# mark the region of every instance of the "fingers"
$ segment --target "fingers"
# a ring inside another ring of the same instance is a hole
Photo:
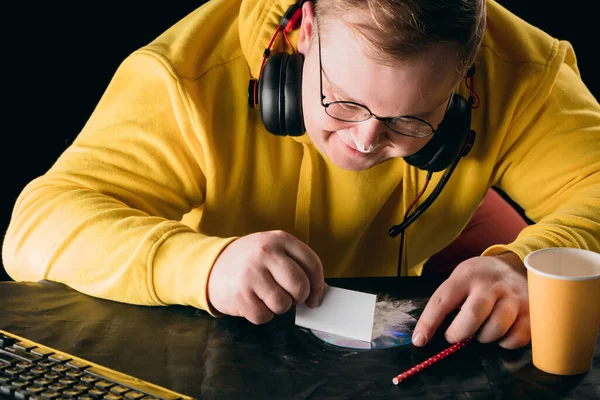
[[[509,300],[505,299],[501,299],[496,302],[491,313],[477,335],[478,340],[483,343],[490,343],[503,337],[509,330],[516,320],[519,312],[518,306]]]
[[[239,310],[238,314],[242,317],[246,318],[247,320],[256,325],[264,324],[272,320],[274,314],[253,291],[249,291],[244,294],[238,303],[239,305]]]
[[[514,349],[527,345],[531,339],[528,312],[520,311],[519,303],[503,297],[496,301],[496,296],[487,299],[481,296],[472,296],[467,301],[447,331],[445,336],[448,342],[453,343],[461,341],[474,334],[478,329],[477,338],[481,343],[489,343],[497,341],[500,346],[507,349]],[[490,303],[493,307],[491,311],[487,311]]]
[[[531,338],[530,321],[529,314],[527,313],[518,316],[515,322],[504,337],[498,341],[498,345],[506,349],[514,349],[522,347],[526,345],[530,342]]]
[[[282,314],[289,310],[295,300],[304,297],[304,299],[308,296],[309,288],[309,284],[307,278],[297,265],[289,265],[283,268],[274,268],[270,271],[266,270],[256,278],[253,284],[254,291],[258,298],[275,314]],[[301,284],[296,284],[298,280],[303,280]],[[293,262],[288,263],[293,264]]]
[[[273,283],[279,286],[288,293],[296,304],[303,304],[310,295],[311,287],[309,279],[303,268],[302,268],[292,259],[286,256],[278,256],[276,260],[270,260],[269,270]]]
[[[459,312],[446,331],[445,336],[446,340],[450,343],[456,343],[465,339],[475,334],[480,327],[486,320],[494,308],[496,301],[496,297],[491,297],[485,293],[472,293],[461,307]]]
[[[284,232],[281,232],[284,248],[287,255],[295,261],[304,271],[310,283],[310,293],[306,301],[307,306],[314,307],[320,305],[325,287],[323,271],[323,267],[320,259],[314,251],[307,245],[293,236]]]
[[[431,297],[426,306],[417,323],[413,334],[412,341],[414,345],[420,347],[425,345],[431,338],[446,316],[453,311],[464,301],[467,296],[469,287],[466,281],[451,276],[448,280],[441,284]]]
[[[291,235],[280,231],[274,231],[269,235],[276,246],[270,249],[265,246],[259,255],[258,263],[256,267],[247,270],[247,275],[245,280],[257,297],[271,313],[282,314],[289,310],[293,303],[301,304],[306,301],[308,306],[315,306],[319,304],[322,290],[324,283],[321,262],[314,252],[306,245]],[[260,307],[254,306],[252,313]],[[279,251],[271,251],[277,247]],[[311,277],[316,283],[311,283]]]

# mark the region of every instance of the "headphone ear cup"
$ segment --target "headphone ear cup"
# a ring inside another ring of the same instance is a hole
[[[461,151],[470,132],[471,116],[471,107],[467,100],[458,94],[454,94],[451,100],[450,106],[442,122],[433,137],[424,147],[414,154],[403,158],[407,163],[420,169],[432,172],[437,172],[448,168],[458,157],[462,157]]]
[[[260,77],[258,83],[258,90],[257,97],[261,119],[266,129],[271,133],[278,135],[282,133],[282,128],[279,113],[279,96],[280,94],[279,85],[283,61],[285,53],[277,53],[268,58],[265,63]]]
[[[296,53],[289,55],[285,70],[285,79],[283,79],[284,95],[279,99],[284,102],[281,107],[284,111],[284,130],[287,135],[294,136],[302,136],[305,132],[305,128],[303,115],[302,98],[302,79],[304,56],[300,53]]]
[[[258,85],[258,103],[263,124],[270,133],[280,136],[301,136],[305,131],[303,119],[301,89],[302,83],[303,56],[299,53],[290,54],[282,51],[269,57],[265,63]]]

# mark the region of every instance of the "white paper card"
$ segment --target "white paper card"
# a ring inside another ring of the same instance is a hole
[[[377,295],[329,286],[325,292],[321,306],[314,308],[310,308],[303,304],[296,306],[295,324],[302,327],[313,329],[367,342],[371,341]]]

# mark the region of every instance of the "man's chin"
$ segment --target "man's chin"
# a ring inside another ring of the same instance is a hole
[[[344,152],[340,152],[334,150],[330,152],[329,157],[333,163],[340,168],[351,171],[360,171],[368,169],[380,163],[379,157],[374,156],[376,155],[358,156],[360,157],[348,155]]]
[[[333,164],[342,169],[352,171],[360,171],[368,169],[387,160],[382,152],[383,149],[377,149],[372,153],[363,153],[347,145],[341,141],[337,135],[331,133],[326,140],[314,142],[320,153],[325,157],[329,158]]]

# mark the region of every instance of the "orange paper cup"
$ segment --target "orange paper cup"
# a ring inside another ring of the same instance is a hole
[[[526,256],[524,262],[528,272],[529,306],[530,304],[532,360],[535,367],[548,373],[560,375],[573,375],[585,373],[591,368],[600,321],[600,254],[587,250],[571,248],[548,248],[535,251]]]

